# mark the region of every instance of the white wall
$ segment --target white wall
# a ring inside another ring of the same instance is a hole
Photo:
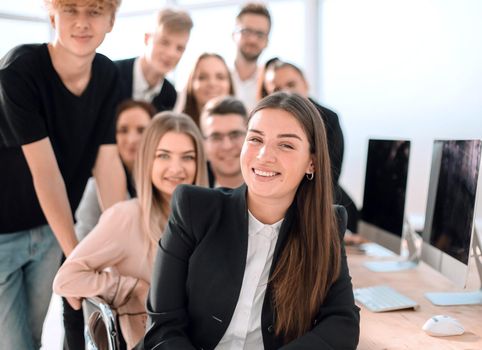
[[[412,145],[406,210],[408,214],[423,214],[425,209],[433,139],[450,138],[482,138],[482,20],[482,0],[324,0],[321,7],[321,46],[320,101],[337,111],[340,117],[345,137],[345,156],[341,182],[359,206],[362,202],[368,138],[407,138],[412,140]]]

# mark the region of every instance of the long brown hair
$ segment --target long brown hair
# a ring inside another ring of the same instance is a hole
[[[193,84],[194,78],[198,68],[199,64],[202,60],[207,58],[214,57],[218,59],[222,62],[226,69],[228,75],[229,85],[229,95],[234,96],[235,94],[234,90],[233,81],[229,69],[222,56],[218,54],[214,53],[204,53],[199,56],[194,65],[193,69],[190,74],[188,80],[186,88],[186,100],[183,112],[191,117],[199,127],[199,122],[201,111],[198,106],[198,104],[193,91]]]
[[[196,155],[196,173],[194,184],[207,187],[208,181],[206,163],[206,159],[203,148],[203,139],[199,130],[190,117],[184,114],[168,111],[156,114],[147,128],[144,132],[139,148],[134,167],[134,174],[137,194],[141,209],[141,213],[144,233],[149,237],[150,247],[155,247],[161,236],[169,214],[164,208],[169,205],[164,197],[157,192],[152,183],[152,170],[155,157],[155,152],[161,138],[167,133],[172,131],[188,135],[194,143]]]
[[[325,127],[317,110],[309,100],[298,95],[280,92],[268,96],[259,102],[250,115],[267,108],[283,110],[290,113],[300,124],[307,137],[315,171],[313,180],[308,180],[305,176],[300,183],[295,196],[296,214],[284,248],[277,263],[270,281],[273,293],[273,302],[276,316],[275,331],[277,335],[282,335],[287,342],[300,337],[312,328],[313,321],[330,287],[338,277],[341,263],[340,240],[334,210],[332,204],[332,185],[330,163]]]
[[[266,75],[269,70],[270,71],[276,62],[278,62],[281,60],[277,57],[273,57],[265,62],[264,67],[263,65],[261,69],[257,79],[256,96],[256,100],[259,101],[270,94],[268,92],[265,85]]]

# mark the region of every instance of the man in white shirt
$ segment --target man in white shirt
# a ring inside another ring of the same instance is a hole
[[[177,93],[174,87],[165,77],[168,73],[176,67],[184,52],[189,38],[193,23],[188,13],[182,11],[170,9],[163,9],[158,13],[155,28],[144,35],[144,53],[138,57],[117,61],[116,64],[119,69],[121,78],[123,82],[124,97],[152,103],[158,111],[172,110],[176,102]]]
[[[237,47],[237,51],[232,74],[236,95],[245,105],[249,112],[253,108],[257,101],[256,91],[259,67],[258,68],[257,61],[263,50],[267,47],[269,34],[271,27],[271,17],[269,11],[263,4],[251,3],[244,5],[236,18],[236,27],[232,35]]]

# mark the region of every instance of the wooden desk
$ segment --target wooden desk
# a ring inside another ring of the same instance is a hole
[[[420,307],[417,311],[410,310],[380,313],[373,313],[360,304],[361,328],[359,350],[375,350],[385,349],[389,350],[408,349],[413,350],[424,349],[445,349],[482,350],[482,305],[441,307],[433,305],[424,296],[424,292],[443,291],[460,291],[450,281],[427,265],[422,263],[414,269],[404,271],[383,273],[372,272],[362,265],[364,261],[379,260],[358,253],[353,248],[347,247],[348,262],[354,288],[365,287],[381,284],[386,284],[419,303]],[[458,319],[465,328],[465,333],[459,336],[443,337],[432,337],[428,335],[421,329],[426,320],[433,315],[444,314]]]

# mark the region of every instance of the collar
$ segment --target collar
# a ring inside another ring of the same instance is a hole
[[[260,71],[260,67],[257,67],[255,71],[251,76],[244,80],[241,79],[237,70],[236,66],[234,64],[234,67],[232,69],[232,79],[240,84],[253,83],[257,83],[258,79],[258,76]]]
[[[260,234],[269,239],[272,240],[277,237],[282,223],[284,218],[273,224],[269,225],[265,224],[261,222],[248,210],[248,234],[252,236]]]
[[[159,94],[162,88],[165,79],[161,79],[154,87],[150,88],[148,83],[143,74],[141,66],[140,57],[137,57],[134,62],[133,75],[133,95],[135,96],[140,94],[146,96],[144,95],[148,95],[152,98],[148,99],[151,100],[154,96]]]
[[[238,218],[240,232],[248,232],[248,223],[249,219],[246,199],[247,191],[247,187],[245,183],[235,189],[219,189],[222,191],[228,191],[232,197],[234,205],[234,210],[240,215]],[[282,247],[285,245],[289,231],[296,222],[295,221],[297,208],[296,199],[295,199],[287,211],[281,224],[274,254],[274,261],[277,261],[279,255]],[[245,246],[247,248],[247,239],[248,235],[240,235],[241,242],[241,246]],[[240,259],[243,258],[245,259],[247,250],[244,251],[241,248],[238,253]],[[272,268],[273,270],[274,264]]]

